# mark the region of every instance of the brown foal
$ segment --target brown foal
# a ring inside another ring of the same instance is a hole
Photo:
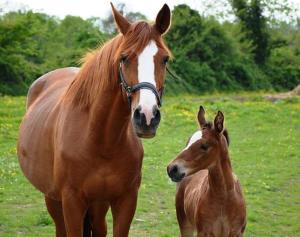
[[[180,229],[181,237],[193,237],[196,230],[197,237],[211,236],[218,237],[238,237],[243,236],[246,224],[246,207],[240,184],[236,176],[233,174],[228,152],[229,139],[227,131],[223,129],[224,115],[219,111],[215,118],[214,123],[206,122],[204,108],[201,106],[198,113],[198,119],[201,129],[195,133],[189,140],[187,146],[169,165],[167,169],[168,175],[174,182],[178,182],[177,186],[176,205],[177,218]]]
[[[169,51],[165,45],[162,36],[169,29],[171,13],[168,6],[164,5],[158,14],[155,23],[151,25],[143,21],[131,23],[112,6],[113,14],[120,33],[101,47],[87,55],[81,68],[64,68],[47,73],[34,82],[29,91],[27,101],[27,110],[20,127],[17,150],[22,171],[31,183],[44,194],[47,208],[55,223],[57,237],[105,237],[107,232],[105,217],[109,208],[111,208],[113,219],[113,237],[127,237],[136,207],[138,192],[141,180],[141,170],[143,155],[143,149],[140,137],[150,138],[155,136],[156,130],[160,121],[160,113],[159,109]]]

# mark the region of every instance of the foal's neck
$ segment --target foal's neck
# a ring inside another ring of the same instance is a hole
[[[229,192],[233,190],[234,186],[234,179],[232,171],[231,164],[228,153],[228,151],[223,151],[225,152],[222,152],[221,156],[216,162],[216,164],[208,169],[209,170],[208,174],[209,186],[212,193],[219,196],[223,198],[226,197]]]

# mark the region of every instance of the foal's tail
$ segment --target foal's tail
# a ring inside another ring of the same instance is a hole
[[[83,234],[84,237],[92,237],[92,228],[91,221],[88,211],[87,212],[84,219]]]

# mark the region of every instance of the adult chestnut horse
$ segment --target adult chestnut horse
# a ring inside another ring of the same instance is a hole
[[[178,182],[176,198],[176,207],[177,217],[181,233],[181,237],[193,237],[195,229],[198,237],[210,236],[219,237],[242,237],[246,224],[246,210],[245,203],[240,184],[236,176],[233,174],[229,157],[228,150],[229,140],[227,130],[223,130],[224,115],[220,110],[215,118],[214,123],[206,122],[204,109],[201,105],[198,115],[198,119],[201,129],[193,134],[189,140],[187,146],[167,168],[168,174],[173,181]]]
[[[158,14],[155,23],[151,25],[143,21],[131,23],[120,14],[112,5],[113,14],[120,34],[93,52],[87,55],[81,68],[65,68],[56,70],[44,75],[34,82],[29,91],[27,102],[27,110],[20,127],[18,146],[18,154],[21,167],[25,175],[34,186],[44,194],[48,210],[55,223],[56,229],[56,236],[80,237],[85,236],[106,236],[106,225],[105,216],[110,206],[113,216],[113,237],[127,237],[130,225],[135,212],[138,192],[141,180],[141,170],[143,155],[143,148],[139,137],[150,138],[154,136],[160,120],[160,113],[159,109],[169,51],[163,41],[162,35],[168,30],[170,23],[170,8],[165,4]]]

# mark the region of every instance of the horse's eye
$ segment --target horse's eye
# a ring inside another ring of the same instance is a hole
[[[207,151],[209,147],[210,146],[206,143],[202,144],[201,145],[201,149],[205,151]]]
[[[123,55],[121,56],[121,60],[124,64],[128,63],[129,60],[127,55]]]
[[[163,64],[166,65],[167,64],[169,60],[169,56],[165,56],[164,58],[163,56]]]

